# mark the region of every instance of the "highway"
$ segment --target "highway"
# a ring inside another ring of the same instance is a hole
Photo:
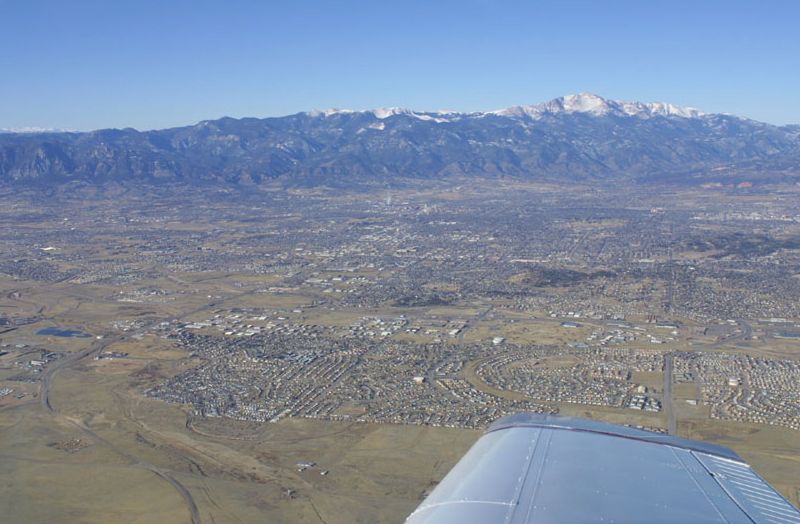
[[[81,422],[68,417],[64,417],[70,424],[83,432],[94,440],[102,443],[124,458],[145,469],[153,473],[160,478],[170,483],[177,492],[181,495],[185,502],[190,513],[192,524],[202,524],[202,520],[200,516],[199,511],[193,497],[186,487],[166,471],[150,463],[140,459],[119,448],[109,441],[99,435]]]
[[[490,305],[483,311],[476,316],[468,320],[458,334],[456,339],[459,344],[463,343],[465,332],[477,323],[481,321],[493,310],[493,306]]]
[[[663,375],[664,380],[663,393],[663,406],[668,419],[668,434],[673,435],[677,435],[677,423],[673,404],[672,391],[673,361],[673,357],[672,353],[667,353],[665,356],[664,370]]]
[[[56,418],[65,419],[72,425],[94,440],[102,443],[118,454],[135,464],[141,466],[172,485],[184,500],[191,516],[191,524],[203,524],[198,508],[191,494],[185,486],[167,472],[126,452],[99,435],[81,422],[60,415],[50,401],[50,390],[53,378],[59,370],[67,368],[86,358],[97,354],[110,345],[124,339],[123,335],[98,339],[87,349],[67,356],[47,367],[42,376],[41,382],[40,401],[43,408]]]
[[[664,380],[663,389],[663,406],[667,419],[668,434],[672,435],[677,435],[677,422],[674,408],[672,394],[673,356],[672,352],[665,355],[663,379]],[[707,351],[723,347],[737,346],[740,343],[745,343],[751,339],[752,335],[752,328],[748,323],[741,319],[737,319],[737,323],[740,329],[740,332],[726,337],[722,337],[715,342],[703,345]],[[698,349],[702,346],[698,345]]]
[[[40,400],[43,407],[52,414],[56,414],[50,402],[50,389],[53,378],[59,370],[64,369],[87,357],[95,355],[111,344],[123,340],[124,336],[116,336],[100,339],[95,339],[95,342],[88,348],[82,351],[68,355],[48,365],[42,374],[41,381]]]
[[[89,348],[66,356],[49,364],[42,374],[41,380],[40,399],[41,406],[56,419],[64,420],[94,440],[102,443],[121,456],[133,463],[151,472],[158,477],[170,484],[184,500],[190,515],[192,524],[202,524],[202,519],[195,501],[190,491],[169,472],[137,457],[116,446],[111,442],[99,435],[80,421],[61,415],[51,402],[51,389],[53,380],[60,370],[68,368],[89,357],[95,356],[114,343],[124,340],[133,334],[121,334],[94,339]],[[179,318],[184,318],[215,306],[221,302],[237,299],[257,293],[257,289],[224,298],[212,304],[204,304],[192,310],[183,312]],[[89,299],[92,297],[83,297]]]

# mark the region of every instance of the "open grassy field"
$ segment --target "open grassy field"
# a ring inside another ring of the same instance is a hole
[[[399,522],[419,503],[424,492],[442,477],[478,436],[477,431],[411,426],[333,423],[310,420],[285,420],[275,424],[260,425],[212,419],[187,422],[189,415],[180,407],[140,397],[130,389],[128,373],[113,373],[90,366],[62,372],[53,389],[55,415],[42,410],[37,401],[0,410],[0,502],[11,522],[188,522],[190,515],[180,494],[141,463],[168,471],[191,493],[203,522],[229,523],[254,522]],[[297,463],[313,461],[318,465],[298,473]],[[73,440],[80,443],[68,449]]]

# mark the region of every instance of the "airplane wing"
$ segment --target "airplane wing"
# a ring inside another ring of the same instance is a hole
[[[497,420],[408,518],[406,524],[577,523],[748,523],[800,524],[800,512],[778,493],[733,451],[723,447],[637,429],[588,420],[550,415],[522,413]]]

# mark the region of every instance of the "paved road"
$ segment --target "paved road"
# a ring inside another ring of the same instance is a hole
[[[668,419],[668,434],[672,435],[676,435],[677,431],[677,423],[673,404],[672,393],[673,359],[672,353],[667,353],[665,357],[664,371],[663,375],[664,379],[663,396],[663,406]]]
[[[170,483],[183,498],[186,503],[191,516],[192,524],[202,524],[202,520],[195,502],[191,494],[186,487],[166,471],[127,452],[119,448],[109,441],[101,436],[81,422],[68,418],[67,419],[72,425],[82,431],[94,440],[102,443],[126,459],[141,467],[150,471],[160,478]]]
[[[55,411],[50,402],[50,390],[53,378],[60,370],[68,367],[87,357],[95,355],[111,344],[122,340],[124,336],[114,336],[101,339],[95,339],[95,342],[88,348],[82,351],[68,355],[48,365],[42,375],[41,382],[40,399],[42,406],[49,412],[55,414]]]
[[[51,396],[51,388],[53,379],[60,370],[65,369],[88,357],[96,355],[112,344],[126,339],[128,335],[114,335],[95,340],[90,347],[82,351],[68,355],[48,365],[42,375],[41,381],[40,400],[42,407],[54,417],[62,417],[50,402]],[[170,473],[119,448],[109,441],[103,438],[82,423],[68,418],[67,421],[95,440],[103,443],[117,453],[133,463],[150,471],[160,478],[170,483],[173,487],[183,498],[190,514],[192,524],[203,524],[196,504],[190,491]],[[256,294],[259,290],[252,290],[222,299],[210,304],[204,304],[192,310],[183,313],[179,318],[184,318],[215,306],[221,302]]]
[[[673,354],[668,352],[665,356],[664,372],[663,376],[664,380],[663,391],[663,407],[668,419],[667,421],[668,433],[671,435],[677,435],[677,422],[672,395]],[[752,336],[752,327],[743,320],[739,319],[737,320],[741,333],[717,341],[709,344],[705,344],[705,350],[712,350],[724,346],[730,346],[735,345],[740,342],[745,342],[750,340]],[[700,345],[695,349],[701,349]]]
[[[665,311],[670,312],[673,310],[675,279],[675,270],[673,264],[673,251],[671,247],[668,250],[668,263],[670,274],[669,278],[667,281],[667,287],[665,297],[664,307]]]
[[[198,508],[191,494],[185,486],[167,472],[126,452],[105,439],[83,424],[71,419],[67,419],[71,424],[96,441],[101,442],[118,454],[153,473],[160,478],[170,483],[177,492],[182,496],[190,513],[192,524],[203,524]],[[124,339],[124,336],[120,335],[98,339],[87,349],[67,356],[53,363],[47,367],[42,377],[40,396],[41,405],[54,417],[60,417],[57,411],[50,402],[50,390],[53,378],[59,370],[64,369],[90,356],[97,354],[110,345]]]
[[[493,308],[493,306],[488,306],[485,310],[480,313],[475,317],[467,321],[464,326],[458,334],[456,339],[459,344],[463,343],[464,336],[467,330],[469,329],[477,323],[484,319]]]

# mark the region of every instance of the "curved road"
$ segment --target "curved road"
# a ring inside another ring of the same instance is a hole
[[[191,516],[192,524],[202,524],[202,520],[199,513],[197,506],[191,494],[186,487],[166,471],[148,462],[142,460],[117,447],[109,441],[99,435],[81,422],[66,418],[72,425],[82,431],[93,439],[102,443],[126,459],[150,471],[160,478],[170,483],[184,499]]]
[[[41,377],[40,401],[43,408],[55,417],[61,417],[50,402],[50,390],[53,379],[59,370],[67,368],[86,358],[100,353],[103,349],[116,342],[126,339],[126,335],[114,335],[95,340],[90,347],[82,351],[68,355],[63,358],[48,365]],[[66,419],[73,425],[89,436],[103,443],[117,453],[134,463],[150,471],[160,478],[170,483],[177,492],[183,497],[191,516],[191,524],[203,524],[200,514],[192,495],[185,486],[168,472],[148,462],[142,460],[120,449],[107,440],[101,437],[89,428],[81,423],[73,420]],[[251,290],[233,296],[227,297],[210,304],[204,304],[194,309],[182,313],[179,318],[183,318],[216,306],[222,302],[256,294],[258,290]],[[175,279],[184,284],[188,283]]]
[[[203,524],[198,508],[191,494],[185,486],[167,472],[122,450],[80,422],[65,417],[71,424],[93,439],[103,443],[112,450],[135,464],[141,466],[172,485],[184,500],[190,513],[192,524]],[[42,407],[55,417],[61,417],[50,402],[50,390],[53,378],[59,370],[64,369],[88,357],[95,355],[111,344],[123,340],[124,335],[96,339],[90,347],[84,350],[67,356],[51,364],[42,374],[41,383],[40,400]]]
[[[67,356],[48,365],[42,374],[41,381],[40,402],[45,409],[52,414],[56,413],[50,402],[50,389],[52,380],[59,370],[66,368],[85,358],[100,352],[106,347],[113,343],[123,340],[124,336],[115,336],[96,340],[90,347],[84,350]]]

